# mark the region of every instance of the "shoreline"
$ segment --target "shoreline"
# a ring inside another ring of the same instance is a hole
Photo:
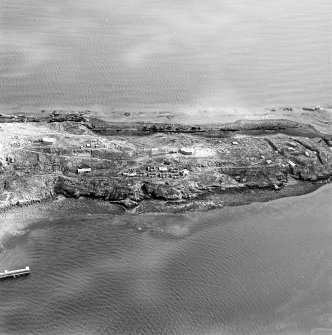
[[[96,208],[96,213],[124,213],[135,214],[156,213],[181,214],[187,212],[202,212],[228,206],[240,206],[257,201],[261,202],[308,193],[331,181],[332,173],[332,135],[320,132],[311,125],[284,119],[253,119],[239,120],[232,123],[188,124],[153,122],[109,122],[82,112],[68,113],[54,110],[50,113],[45,112],[38,116],[0,114],[0,175],[2,191],[0,202],[0,221],[9,217],[29,222],[29,215],[36,219],[40,213],[52,216],[61,200],[52,199],[67,197],[63,202],[70,205],[65,211],[77,210],[85,201]],[[85,208],[83,212],[88,214],[90,209]],[[21,212],[16,206],[22,206]]]
[[[332,104],[323,104],[318,111],[315,105],[304,106],[299,105],[277,106],[236,107],[213,108],[198,106],[189,106],[177,109],[152,107],[145,110],[128,109],[113,110],[105,107],[97,108],[94,106],[89,107],[77,106],[55,106],[51,108],[46,106],[23,108],[6,108],[0,105],[0,109],[8,114],[40,116],[55,111],[66,113],[76,113],[83,112],[100,119],[110,122],[130,123],[141,122],[195,124],[231,123],[240,120],[267,120],[286,119],[298,122],[299,118],[304,123],[311,123],[318,131],[327,130],[332,134]]]
[[[166,226],[161,226],[150,221],[144,222],[136,222],[135,217],[163,216],[165,215],[169,216],[182,217],[196,215],[202,215],[211,211],[217,210],[221,210],[233,207],[244,207],[256,203],[268,203],[280,200],[287,201],[287,198],[294,198],[308,195],[329,184],[295,184],[285,188],[282,194],[272,191],[260,190],[259,195],[257,192],[251,193],[249,190],[244,193],[233,192],[232,194],[225,194],[220,206],[206,206],[205,210],[194,204],[185,204],[184,207],[179,206],[178,210],[174,211],[174,207],[167,209],[163,203],[151,201],[143,205],[144,211],[131,211],[122,206],[108,203],[100,200],[84,198],[77,199],[60,197],[17,207],[12,207],[6,210],[0,211],[0,250],[1,248],[1,242],[4,238],[19,234],[21,230],[27,229],[29,226],[48,219],[52,220],[70,216],[93,216],[104,215],[113,217],[120,215],[134,218],[131,225],[137,232],[143,232],[148,231],[151,233],[172,238],[184,237],[179,233],[172,233],[170,228]],[[184,227],[182,227],[184,232],[188,230]],[[161,207],[165,211],[160,211]]]
[[[73,215],[76,213],[80,213],[80,215],[96,215],[101,214],[120,215],[124,212],[119,206],[115,206],[111,204],[96,200],[88,199],[69,199],[61,196],[56,199],[49,199],[41,202],[37,202],[27,205],[19,206],[14,206],[0,212],[0,241],[6,235],[26,228],[30,225],[49,218],[63,217]]]

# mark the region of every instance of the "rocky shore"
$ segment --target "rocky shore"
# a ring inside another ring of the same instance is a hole
[[[82,113],[42,112],[40,116],[12,115],[0,114],[0,210],[55,198],[60,195],[70,198],[86,197],[120,205],[134,213],[155,212],[168,212],[175,213],[193,210],[205,210],[231,205],[238,205],[255,201],[264,201],[287,196],[307,193],[330,181],[332,174],[332,136],[318,131],[310,125],[288,120],[249,120],[223,124],[193,125],[139,122],[133,123],[112,123]]]

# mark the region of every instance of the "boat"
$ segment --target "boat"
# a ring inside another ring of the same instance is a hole
[[[4,272],[0,272],[0,279],[14,278],[22,276],[25,276],[30,274],[30,270],[29,266],[27,266],[23,269],[14,270],[10,271],[6,270]]]

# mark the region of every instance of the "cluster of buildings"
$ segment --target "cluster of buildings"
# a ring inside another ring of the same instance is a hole
[[[90,149],[97,148],[101,148],[101,147],[105,148],[105,144],[104,146],[99,140],[96,140],[92,139],[94,140],[89,140],[84,143],[84,145],[80,145],[79,148],[82,149],[88,148]]]
[[[180,169],[175,167],[161,166],[158,167],[154,166],[147,166],[145,171],[139,170],[134,170],[127,172],[123,172],[122,175],[126,177],[137,178],[147,177],[150,178],[171,178],[176,179],[182,176],[186,176],[190,174],[188,169]]]
[[[180,169],[176,167],[161,166],[155,167],[157,166],[147,166],[145,170],[137,170],[133,169],[122,173],[122,177],[133,178],[144,178],[142,177],[151,178],[170,178],[175,179],[189,175],[189,169]],[[92,167],[83,167],[76,170],[77,174],[82,175],[92,172]]]
[[[303,107],[303,110],[308,111],[318,111],[322,109],[320,106],[316,106],[314,107]]]
[[[147,149],[150,154],[153,155],[157,155],[170,154],[179,153],[183,155],[193,155],[195,151],[193,148],[189,147],[182,147],[180,148],[155,148]]]
[[[13,147],[20,147],[21,145],[22,144],[18,141],[14,141],[9,144]]]
[[[12,164],[16,162],[16,161],[15,157],[11,156],[7,156],[6,158],[6,162],[10,164]]]
[[[98,140],[93,139],[85,142],[84,146],[80,146],[81,149],[86,148],[98,148],[103,146],[101,142]],[[57,139],[53,137],[42,137],[44,138],[40,139],[40,142],[44,144],[53,145],[57,142]]]
[[[101,147],[101,143],[97,140],[90,140],[85,142],[85,147],[90,148],[97,148]]]

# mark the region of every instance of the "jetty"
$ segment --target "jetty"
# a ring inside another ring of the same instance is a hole
[[[30,270],[29,266],[27,266],[23,269],[20,269],[11,271],[5,270],[5,272],[1,273],[0,271],[0,279],[14,278],[22,276],[25,276],[30,274]]]

